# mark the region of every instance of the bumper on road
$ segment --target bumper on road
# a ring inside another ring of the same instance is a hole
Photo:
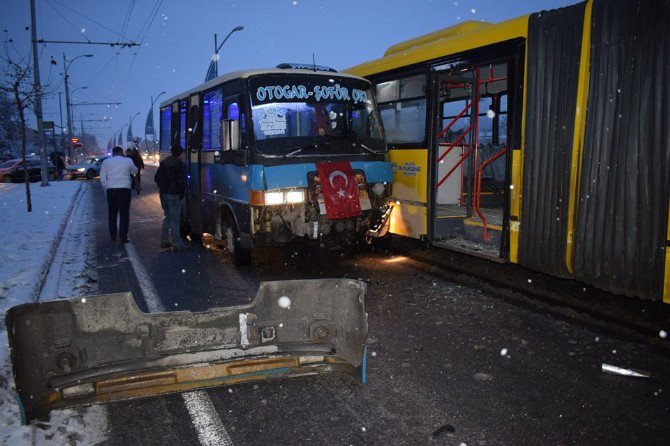
[[[141,313],[130,293],[113,294],[22,305],[10,309],[6,315],[14,378],[26,420],[45,414],[51,409],[129,399],[251,381],[308,375],[334,371],[344,372],[365,380],[365,344],[367,336],[367,315],[365,311],[366,285],[359,281],[343,279],[263,282],[252,304],[242,306],[217,308],[197,313],[185,312]]]

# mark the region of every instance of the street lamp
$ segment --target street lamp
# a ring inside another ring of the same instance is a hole
[[[156,138],[156,129],[154,126],[154,105],[158,99],[166,93],[165,91],[161,91],[155,99],[151,95],[151,105],[149,108],[149,115],[151,118],[151,137],[152,135],[155,142]],[[144,149],[149,151],[149,144],[147,141],[147,127],[145,122],[144,131]]]
[[[217,46],[217,34],[215,34],[215,56],[214,54],[216,64],[215,65],[215,77],[218,77],[218,65],[219,57],[218,55],[221,48],[225,43],[228,39],[234,32],[243,30],[245,28],[242,26],[238,26],[234,28],[233,28],[224,39],[221,44]]]
[[[69,66],[76,60],[82,57],[93,57],[93,54],[86,54],[78,56],[68,61],[66,58],[65,53],[63,53],[64,81],[65,85],[66,107],[67,120],[68,138],[68,157],[72,158],[72,122],[71,101],[70,96],[68,78],[69,80],[68,70]],[[87,87],[82,87],[83,89]]]

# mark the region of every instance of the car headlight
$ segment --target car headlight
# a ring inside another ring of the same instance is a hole
[[[283,204],[284,202],[284,193],[282,192],[265,192],[265,204],[268,205],[276,205]]]
[[[306,191],[301,189],[293,190],[280,190],[268,191],[264,192],[264,204],[267,205],[296,204],[299,203],[304,203],[306,200]]]
[[[375,195],[379,197],[383,196],[383,195],[385,191],[385,186],[383,183],[377,182],[379,183],[375,183],[372,187],[372,190]]]
[[[78,167],[77,172],[84,172],[85,170],[85,168],[79,168]]]
[[[305,200],[305,191],[303,190],[292,190],[294,191],[290,191],[286,192],[285,198],[287,203],[303,203]]]

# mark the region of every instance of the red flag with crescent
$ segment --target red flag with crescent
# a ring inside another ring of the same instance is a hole
[[[322,162],[316,164],[327,215],[328,219],[338,219],[357,216],[361,215],[361,209],[358,186],[355,175],[349,162]]]

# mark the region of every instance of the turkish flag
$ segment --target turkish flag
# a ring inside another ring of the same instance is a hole
[[[327,215],[328,219],[338,219],[357,216],[361,215],[361,209],[358,186],[355,175],[349,162],[322,162],[316,164]]]

